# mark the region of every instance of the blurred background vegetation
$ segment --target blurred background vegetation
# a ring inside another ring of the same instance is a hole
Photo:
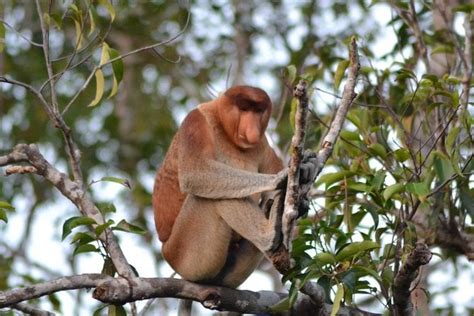
[[[464,20],[472,14],[473,6],[461,1],[439,1],[446,4],[441,10],[428,0],[409,4],[396,1],[227,1],[211,0],[179,1],[41,1],[50,30],[50,52],[55,74],[67,69],[57,81],[55,88],[59,107],[81,151],[81,168],[97,203],[116,207],[116,222],[123,218],[143,228],[147,233],[137,236],[119,234],[131,262],[142,276],[169,276],[169,269],[164,269],[152,219],[151,192],[155,173],[179,124],[189,110],[235,84],[250,84],[266,89],[274,102],[274,111],[269,133],[284,158],[293,132],[291,125],[291,87],[296,76],[303,76],[312,83],[311,114],[307,145],[314,150],[325,131],[341,94],[349,37],[357,34],[362,66],[357,90],[360,96],[348,116],[348,122],[323,178],[315,185],[313,210],[301,226],[302,235],[295,250],[299,269],[294,276],[315,278],[326,288],[331,299],[338,284],[345,285],[345,300],[349,305],[354,300],[377,311],[387,308],[394,274],[416,240],[427,242],[438,255],[423,275],[423,291],[431,295],[430,308],[443,314],[466,313],[474,308],[473,267],[465,258],[473,259],[472,222],[474,199],[472,180],[472,109],[463,77],[468,74],[458,53],[465,48]],[[36,176],[0,177],[0,197],[4,221],[0,221],[0,290],[65,274],[101,271],[102,265],[92,259],[96,254],[73,257],[74,248],[65,241],[61,243],[61,228],[65,220],[77,214],[77,210],[53,189]],[[47,99],[51,96],[43,52],[35,43],[43,43],[37,9],[32,1],[4,0],[0,5],[0,77],[18,80],[41,90]],[[36,143],[49,161],[64,172],[69,172],[63,137],[52,124],[35,96],[20,86],[0,81],[0,153],[7,153],[18,143]],[[99,63],[104,41],[111,47],[111,57],[164,41],[163,45],[127,57],[102,69],[105,77],[104,96],[96,106],[89,106],[100,87],[94,79],[71,105],[67,106]],[[88,314],[91,303],[88,295],[74,293],[35,303],[68,314],[71,307],[64,304],[73,298],[75,315]],[[373,239],[378,245],[346,256],[338,255],[321,265],[314,261],[314,253],[339,254],[350,242]],[[176,300],[158,300],[152,308],[163,313],[173,311]],[[127,179],[131,184],[130,190],[115,183],[92,183],[106,176]],[[265,263],[261,268],[279,289],[279,278]],[[471,289],[460,296],[448,295],[460,285]],[[120,81],[117,94],[109,99],[114,79]],[[446,62],[436,64],[436,53]],[[464,61],[472,66],[472,54]],[[52,256],[59,266],[48,263]],[[422,40],[415,33],[417,24]],[[261,290],[253,284],[251,290]]]

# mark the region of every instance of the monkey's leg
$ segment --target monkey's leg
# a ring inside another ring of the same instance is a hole
[[[249,198],[244,199],[214,200],[212,206],[215,210],[224,220],[229,226],[244,238],[248,240],[270,259],[275,266],[280,272],[285,273],[288,271],[290,264],[289,252],[281,245],[281,213],[282,207],[280,199],[274,202],[268,220],[265,215],[256,202]]]
[[[232,230],[211,206],[213,201],[200,198],[189,195],[186,199],[180,212],[174,224],[170,237],[164,244],[162,250],[163,255],[177,273],[181,275],[184,279],[192,281],[201,281],[212,280],[223,268],[226,262],[229,249],[229,245],[232,237]]]
[[[232,242],[229,248],[227,260],[223,268],[211,283],[218,284],[230,287],[235,288],[242,284],[257,267],[260,263],[263,257],[263,255],[252,243],[245,239],[241,239],[240,241]]]

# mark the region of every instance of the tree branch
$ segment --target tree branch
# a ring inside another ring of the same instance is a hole
[[[357,95],[354,91],[360,66],[356,41],[354,36],[350,42],[349,57],[350,66],[347,80],[344,87],[341,101],[333,121],[328,132],[322,141],[318,155],[318,162],[317,171],[315,177],[319,174],[332,152],[333,147],[342,128],[343,123],[350,107]]]
[[[292,139],[291,146],[291,157],[288,175],[287,189],[284,204],[284,211],[282,220],[283,240],[283,244],[290,252],[294,227],[294,223],[297,217],[298,213],[297,207],[298,203],[298,186],[299,182],[298,175],[299,166],[301,162],[303,153],[304,145],[305,132],[308,110],[307,81],[301,80],[294,89],[294,96],[298,101],[297,109],[295,117],[295,132]]]
[[[0,308],[14,308],[26,305],[21,302],[37,298],[57,292],[68,290],[96,288],[93,293],[94,298],[104,303],[115,304],[123,304],[140,300],[162,297],[169,297],[193,300],[199,302],[207,309],[222,310],[253,314],[262,313],[274,313],[273,306],[288,297],[288,293],[278,293],[271,291],[260,291],[256,292],[245,290],[239,290],[223,287],[198,284],[179,279],[169,278],[135,278],[131,279],[113,278],[107,275],[91,273],[58,278],[53,280],[24,287],[0,292]],[[300,295],[289,313],[293,315],[318,315],[322,312],[327,313],[332,307],[327,304],[323,304],[319,307],[315,306],[312,300],[308,296]],[[340,312],[346,315],[360,315],[360,311],[350,308],[341,308]],[[363,312],[367,315],[374,315],[374,314]]]
[[[420,266],[425,265],[431,260],[432,254],[426,245],[421,243],[417,243],[415,248],[408,257],[405,263],[397,274],[394,281],[393,288],[394,311],[394,315],[411,315],[413,311],[413,306],[410,299],[410,289],[411,283],[415,280]]]

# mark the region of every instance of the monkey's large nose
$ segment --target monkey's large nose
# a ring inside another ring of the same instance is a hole
[[[260,140],[260,132],[258,127],[250,127],[246,129],[244,137],[246,142],[253,145],[258,143]]]

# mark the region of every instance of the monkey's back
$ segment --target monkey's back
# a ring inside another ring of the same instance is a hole
[[[170,236],[175,220],[179,213],[187,194],[181,192],[179,187],[178,170],[178,146],[180,134],[179,131],[175,136],[166,155],[162,165],[157,172],[156,178],[154,186],[152,203],[154,210],[155,225],[161,242],[166,242]]]

